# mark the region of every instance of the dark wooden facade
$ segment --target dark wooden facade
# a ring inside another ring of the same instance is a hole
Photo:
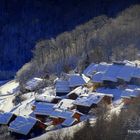
[[[72,94],[68,95],[68,98],[71,99],[76,100],[78,97],[79,96],[75,93],[70,93]]]

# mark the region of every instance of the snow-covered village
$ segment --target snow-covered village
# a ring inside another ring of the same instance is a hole
[[[8,126],[8,130],[10,134],[18,139],[31,139],[35,140],[39,139],[43,139],[45,140],[47,136],[51,135],[52,132],[63,130],[63,132],[68,131],[72,134],[74,130],[75,131],[82,127],[83,123],[89,120],[92,125],[96,122],[97,116],[99,112],[100,108],[107,107],[110,115],[113,113],[118,113],[122,110],[125,110],[134,100],[140,96],[140,67],[139,62],[122,61],[114,61],[116,62],[108,63],[103,62],[98,64],[91,63],[82,73],[76,73],[73,70],[70,74],[64,73],[55,79],[53,86],[42,88],[39,93],[35,90],[38,85],[42,83],[45,79],[39,77],[35,77],[27,82],[24,88],[26,93],[22,94],[19,89],[19,84],[14,80],[10,81],[6,83],[0,87],[0,125],[4,125]]]
[[[140,0],[0,0],[0,140],[140,140]]]

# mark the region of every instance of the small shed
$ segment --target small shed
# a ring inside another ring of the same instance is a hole
[[[7,113],[0,113],[0,125],[8,125],[9,127],[9,125],[12,121],[16,119],[17,116],[14,114],[10,112],[5,112]]]
[[[9,130],[10,130],[12,135],[13,135],[18,139],[31,138],[39,135],[42,134],[43,130],[44,131],[46,127],[46,125],[42,123],[38,120],[34,118],[30,117],[26,117],[18,116],[15,120],[11,122],[9,126]]]

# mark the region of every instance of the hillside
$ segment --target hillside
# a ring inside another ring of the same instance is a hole
[[[95,17],[103,14],[110,17],[114,17],[121,11],[133,4],[139,3],[139,0],[129,0],[125,1],[111,0],[71,0],[69,1],[61,0],[7,0],[1,0],[0,9],[0,43],[1,47],[0,52],[0,79],[4,79],[14,75],[15,71],[19,69],[22,65],[29,61],[32,57],[32,53],[31,51],[39,40],[55,37],[61,33],[65,31],[70,31],[76,27],[85,23]]]
[[[110,140],[125,140],[123,139],[132,140],[139,140],[140,136],[132,133],[138,132],[139,135],[140,101],[140,63],[137,61],[134,62],[126,60],[124,61],[117,61],[110,63],[103,62],[96,64],[92,63],[81,73],[72,73],[70,74],[66,73],[55,79],[52,86],[41,87],[40,85],[44,83],[45,79],[35,77],[24,84],[24,92],[20,90],[20,84],[14,80],[10,81],[2,86],[0,88],[0,133],[1,131],[0,139],[5,140],[7,139],[12,140],[17,140],[21,139],[25,140],[29,139],[36,140],[85,140]],[[107,129],[104,128],[108,125]]]
[[[90,62],[98,63],[102,61],[106,61],[109,62],[115,60],[134,60],[139,59],[140,40],[139,35],[140,37],[140,25],[139,27],[140,19],[140,6],[136,5],[129,8],[120,13],[116,18],[110,18],[106,16],[99,16],[94,18],[88,22],[82,25],[78,26],[73,30],[69,32],[65,32],[59,35],[55,38],[48,40],[43,40],[38,42],[33,52],[33,57],[31,61],[25,65],[24,65],[22,69],[18,71],[17,75],[17,79],[23,82],[27,80],[32,76],[37,75],[44,76],[45,74],[49,74],[53,73],[60,74],[62,71],[67,72],[77,67],[76,71],[80,71],[86,67]]]

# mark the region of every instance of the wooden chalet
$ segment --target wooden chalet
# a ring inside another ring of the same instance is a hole
[[[34,107],[35,105],[35,107],[33,112],[36,118],[37,119],[43,122],[46,122],[48,119],[51,113],[54,109],[53,110],[54,104],[50,103],[36,102],[38,103],[35,103]]]
[[[73,118],[77,119],[78,123],[80,120],[80,118],[83,114],[80,112],[73,110],[75,111],[65,110],[59,109],[55,109],[50,115],[50,119],[51,117],[53,121],[53,125],[55,125],[62,124],[66,119]]]
[[[41,134],[45,131],[46,125],[41,122],[38,120],[34,118],[28,117],[29,118],[25,117],[18,116],[15,120],[11,122],[9,126],[9,131],[10,129],[11,135],[12,135],[17,139],[27,139],[32,138]]]
[[[88,113],[92,108],[96,108],[101,106],[103,104],[110,105],[112,102],[113,95],[107,95],[99,93],[93,93],[95,94],[83,95],[81,97],[77,98],[73,104],[77,105],[76,106],[76,109],[81,112],[85,114],[89,114]]]

